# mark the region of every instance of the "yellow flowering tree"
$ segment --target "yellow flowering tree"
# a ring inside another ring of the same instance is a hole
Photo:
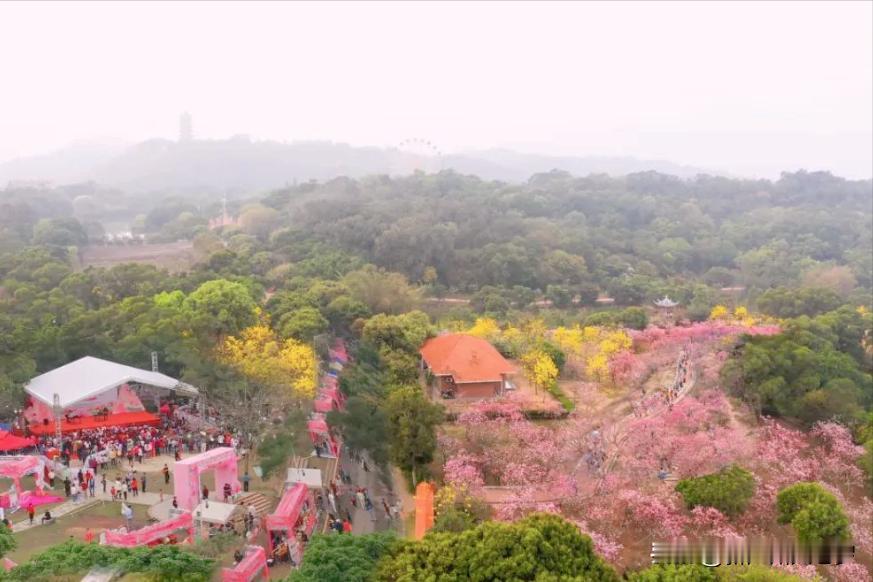
[[[532,318],[522,324],[522,329],[525,335],[530,339],[532,343],[536,342],[545,337],[547,329],[545,322],[540,318]]]
[[[719,320],[724,319],[728,317],[729,313],[728,309],[723,305],[717,305],[712,308],[710,314],[709,319],[714,320]]]
[[[312,347],[292,338],[281,340],[270,327],[263,323],[243,329],[239,335],[227,337],[219,347],[219,358],[250,381],[263,387],[278,397],[309,398],[314,396],[317,379],[317,358]]]
[[[546,389],[557,380],[559,372],[552,359],[546,352],[540,349],[535,349],[525,354],[522,358],[522,364],[529,379],[536,387]]]
[[[600,381],[606,381],[609,377],[609,372],[608,357],[602,353],[595,353],[586,360],[586,370],[589,376]]]
[[[496,339],[500,334],[500,328],[497,322],[491,318],[477,318],[473,326],[466,331],[468,334],[492,341]]]
[[[553,341],[568,355],[575,355],[582,351],[583,346],[586,342],[583,331],[578,325],[571,328],[567,328],[562,326],[555,329],[552,336]]]
[[[610,358],[618,353],[632,348],[633,340],[624,330],[598,330],[597,334],[589,331],[589,335],[593,337],[594,347],[590,351],[586,361],[586,371],[591,378],[604,382],[611,378],[609,366]],[[592,328],[584,328],[587,330]]]

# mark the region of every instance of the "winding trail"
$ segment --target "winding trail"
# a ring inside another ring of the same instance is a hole
[[[693,350],[688,350],[687,360],[688,364],[688,379],[670,402],[665,401],[661,405],[648,409],[642,416],[632,413],[619,420],[617,424],[617,433],[613,441],[613,450],[607,461],[595,487],[594,494],[599,494],[602,490],[606,478],[615,466],[622,446],[629,436],[627,425],[637,419],[650,418],[661,414],[666,410],[670,410],[671,406],[680,401],[689,394],[696,384],[697,375],[692,364]],[[686,350],[684,348],[677,358],[677,368],[675,384],[679,384],[679,375],[678,364]],[[646,396],[638,400],[641,404]]]
[[[661,414],[670,409],[671,405],[680,401],[692,391],[696,384],[698,375],[695,369],[693,357],[696,355],[694,347],[682,349],[676,359],[676,373],[674,377],[674,384],[678,384],[679,374],[679,363],[687,350],[687,374],[686,381],[675,395],[671,402],[662,399],[659,405],[646,409],[645,413],[641,415],[632,412],[620,418],[610,425],[609,430],[602,430],[604,434],[609,432],[609,438],[604,437],[604,442],[610,446],[611,453],[601,467],[600,474],[591,492],[586,495],[580,495],[579,499],[588,499],[602,493],[605,480],[616,464],[622,446],[629,436],[628,427],[634,420],[653,417]],[[515,488],[502,486],[489,486],[484,488],[486,493],[485,501],[492,505],[498,505],[506,503],[519,503],[512,495]],[[547,496],[542,498],[530,499],[529,503],[560,503],[565,498]],[[581,457],[571,474],[575,477],[578,473],[585,459]],[[642,404],[651,394],[645,394],[640,398],[633,401],[633,405]],[[626,402],[630,399],[621,399],[621,402]]]

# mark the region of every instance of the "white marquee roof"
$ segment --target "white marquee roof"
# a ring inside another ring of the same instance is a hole
[[[51,406],[55,392],[59,395],[61,407],[67,407],[80,401],[121,385],[131,382],[173,390],[196,396],[198,392],[195,387],[160,373],[141,369],[89,356],[87,356],[45,373],[30,380],[24,388],[26,392]]]
[[[287,468],[286,484],[304,483],[307,487],[314,488],[320,488],[324,486],[321,470],[312,468]]]
[[[214,501],[209,501],[207,502],[202,502],[195,507],[193,514],[195,519],[204,522],[216,524],[224,524],[229,522],[232,518],[235,511],[242,507],[236,504]]]

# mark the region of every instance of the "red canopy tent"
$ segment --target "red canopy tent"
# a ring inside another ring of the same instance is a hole
[[[317,398],[314,402],[314,407],[317,412],[328,412],[332,410],[338,410],[343,408],[344,400],[343,395],[334,384],[333,386],[325,386],[320,389]]]
[[[337,340],[329,351],[329,355],[332,360],[338,361],[344,364],[349,360],[344,340],[338,339]]]
[[[34,446],[35,442],[33,437],[23,437],[17,436],[7,431],[0,430],[0,451],[6,451],[22,449],[27,447]]]

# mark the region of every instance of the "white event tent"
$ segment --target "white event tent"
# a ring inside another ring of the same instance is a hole
[[[54,405],[54,395],[58,395],[60,408],[66,408],[125,384],[139,384],[174,391],[186,396],[198,396],[198,391],[195,387],[158,372],[148,371],[90,356],[86,356],[31,379],[24,387],[26,393],[50,406]]]

